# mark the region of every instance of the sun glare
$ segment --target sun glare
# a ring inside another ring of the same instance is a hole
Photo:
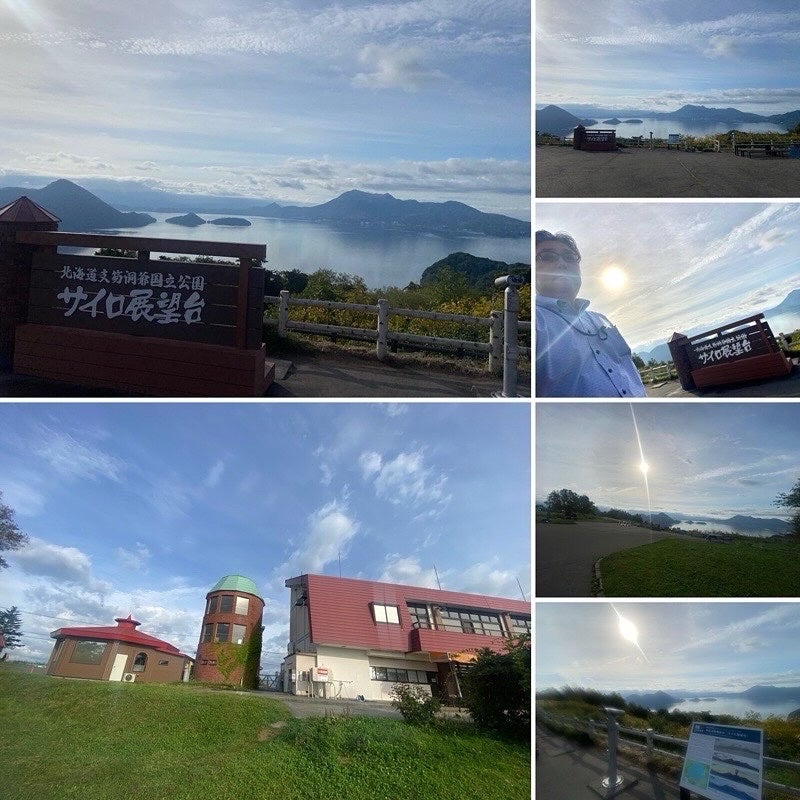
[[[608,267],[602,272],[601,277],[602,282],[606,289],[613,291],[619,291],[627,284],[627,276],[623,269],[617,265],[613,265]]]
[[[648,463],[643,460],[642,460],[639,466],[640,471],[645,475],[647,475],[650,469]]]

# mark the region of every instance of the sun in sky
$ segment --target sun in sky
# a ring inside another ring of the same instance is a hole
[[[623,268],[616,264],[612,264],[604,269],[601,274],[601,282],[606,289],[612,292],[619,292],[626,286],[628,279],[627,274]]]

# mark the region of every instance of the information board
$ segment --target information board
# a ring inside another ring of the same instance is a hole
[[[694,722],[691,729],[679,786],[709,800],[760,800],[762,788],[763,752],[763,731],[758,729]]]

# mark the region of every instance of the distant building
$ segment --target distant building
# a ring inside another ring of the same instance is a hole
[[[239,575],[227,575],[220,579],[206,596],[206,607],[201,627],[194,674],[196,680],[202,682],[239,684],[243,677],[243,666],[237,666],[226,677],[219,669],[220,651],[228,645],[246,645],[254,633],[261,634],[264,601],[259,595],[255,583],[249,578]]]
[[[531,603],[517,600],[354,579],[315,575],[300,575],[284,582],[290,590],[290,640],[282,668],[284,692],[317,696],[387,700],[394,684],[407,683],[425,687],[428,691],[445,696],[461,696],[460,679],[480,650],[487,647],[497,653],[503,650],[504,637],[531,632]]]
[[[135,629],[141,624],[130,616],[126,618],[115,618],[116,626],[81,627],[66,627],[57,629],[50,634],[56,641],[46,668],[47,674],[56,676],[100,680],[132,682],[174,682],[188,679],[192,661],[191,657],[182,653],[174,645]]]

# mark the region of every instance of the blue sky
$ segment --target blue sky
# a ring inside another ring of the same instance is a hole
[[[668,402],[664,403],[539,403],[536,407],[536,500],[542,502],[551,491],[566,487],[590,497],[596,504],[621,508],[647,509],[647,495],[640,466],[641,460],[631,410],[633,405],[644,456],[653,511],[671,511],[726,519],[736,514],[782,518],[787,511],[771,504],[779,493],[788,491],[800,477],[800,405],[793,403]]]
[[[0,607],[21,607],[26,646],[14,656],[44,658],[50,653],[49,631],[69,623],[112,624],[115,617],[132,613],[144,630],[195,654],[206,593],[224,574],[242,573],[255,581],[266,600],[263,667],[272,671],[280,663],[288,638],[288,593],[283,580],[305,572],[339,575],[346,576],[436,587],[435,564],[443,588],[519,598],[518,579],[530,599],[530,404],[444,403],[411,404],[365,403],[88,403],[0,404],[0,490],[31,544],[6,556],[12,566],[0,576]]]
[[[425,200],[461,200],[485,210],[530,214],[530,4],[524,0],[500,0],[489,5],[478,0],[450,0],[324,3],[295,0],[267,3],[257,0],[133,0],[124,4],[93,0],[1,0],[0,5],[0,86],[5,100],[0,162],[9,171],[79,178],[86,175],[134,179],[172,190],[249,196],[315,204],[354,188]]]
[[[609,690],[692,690],[742,691],[756,684],[800,686],[800,606],[792,603],[681,603],[538,603],[536,611],[536,689],[570,685]],[[620,635],[618,613],[635,625],[644,657],[635,645]]]
[[[536,103],[590,103],[612,108],[672,111],[687,103],[732,108],[768,115],[800,109],[800,84],[797,80],[796,58],[800,36],[800,10],[794,0],[725,0],[713,3],[698,3],[693,0],[618,0],[612,3],[594,3],[590,15],[583,0],[536,0]]]
[[[674,332],[687,332],[693,328],[707,329],[775,307],[792,290],[800,287],[800,209],[797,204],[731,203],[607,203],[589,205],[573,203],[536,203],[536,227],[573,234],[581,251],[583,282],[580,295],[590,300],[594,309],[607,315],[634,349],[648,349],[666,342]],[[622,281],[607,281],[610,267]]]

